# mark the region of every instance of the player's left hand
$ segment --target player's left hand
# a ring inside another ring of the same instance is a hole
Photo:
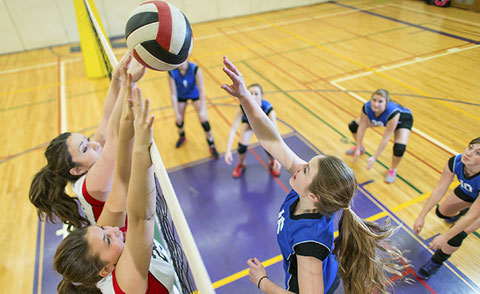
[[[367,170],[370,170],[373,166],[376,160],[376,158],[372,157],[371,157],[367,159]]]
[[[247,263],[249,267],[249,278],[252,283],[256,286],[257,286],[259,281],[263,276],[267,276],[267,274],[266,270],[259,260],[257,258],[247,259]]]
[[[444,234],[440,234],[439,236],[435,237],[429,245],[429,248],[434,250],[442,248],[446,243],[447,245],[448,240],[446,239]]]
[[[146,68],[134,58],[133,57],[130,66],[128,70],[128,73],[132,75],[132,82],[135,83],[139,81],[144,75],[146,71]]]

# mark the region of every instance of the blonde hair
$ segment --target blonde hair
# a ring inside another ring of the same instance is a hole
[[[357,188],[357,180],[352,169],[335,156],[326,156],[318,159],[318,171],[308,189],[317,196],[316,207],[319,213],[329,215],[343,208],[343,213],[339,225],[339,236],[334,240],[335,248],[333,253],[337,256],[339,267],[339,274],[343,281],[345,290],[349,293],[361,294],[365,293],[388,293],[387,286],[391,287],[393,292],[392,284],[383,271],[402,276],[400,270],[406,267],[406,265],[398,265],[392,261],[403,258],[402,252],[392,243],[387,240],[396,229],[388,220],[382,225],[361,219],[349,206]],[[379,253],[384,253],[388,257],[382,258],[377,256],[377,249]]]

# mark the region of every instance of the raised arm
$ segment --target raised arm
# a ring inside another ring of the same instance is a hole
[[[263,148],[279,161],[282,166],[287,169],[290,174],[294,174],[297,166],[306,163],[289,148],[283,140],[274,124],[272,122],[262,110],[260,106],[255,101],[246,87],[244,82],[243,77],[236,67],[224,56],[224,63],[225,67],[223,69],[232,82],[231,85],[222,84],[222,88],[231,95],[238,98],[248,118],[252,128]]]
[[[445,166],[439,181],[428,199],[419,215],[416,220],[414,224],[414,233],[419,234],[423,228],[424,224],[425,218],[428,213],[443,197],[446,193],[452,181],[453,181],[454,175],[450,170],[447,162]]]
[[[380,155],[386,147],[398,124],[400,113],[397,113],[393,118],[388,121],[380,143],[374,155],[367,160],[367,169],[371,169],[376,160]]]
[[[102,226],[125,227],[127,193],[131,170],[131,156],[133,144],[133,137],[134,133],[133,124],[133,112],[132,108],[133,104],[132,97],[132,87],[129,86],[123,102],[122,116],[120,122],[119,130],[118,147],[115,162],[113,182],[112,189],[106,201],[105,205],[97,223],[97,225]],[[131,77],[128,75],[127,79]]]
[[[145,68],[139,63],[135,60],[129,62],[130,54],[128,50],[121,59],[119,63],[115,68],[112,73],[112,77],[108,91],[105,99],[102,119],[96,132],[93,136],[92,139],[97,142],[104,146],[106,140],[108,123],[116,101],[119,96],[119,92],[121,87],[121,68],[128,68],[128,72],[132,74],[132,81],[135,83],[142,78],[145,72]],[[130,67],[128,66],[128,62],[132,63]]]
[[[154,227],[156,196],[152,162],[150,156],[149,150],[152,143],[152,128],[154,117],[149,118],[149,100],[145,99],[145,106],[143,103],[140,90],[137,88],[134,92],[134,104],[133,109],[135,120],[134,125],[135,131],[135,135],[132,158],[132,170],[135,170],[131,175],[128,190],[127,203],[128,227],[125,246],[116,268],[117,280],[121,289],[127,293],[146,293],[147,285],[149,268],[152,252],[154,232]]]
[[[230,165],[233,161],[232,153],[231,151],[236,131],[241,122],[242,117],[243,113],[242,113],[241,109],[237,109],[237,111],[234,117],[230,130],[229,136],[228,138],[226,151],[225,155],[225,159],[226,163]]]
[[[127,66],[125,66],[121,68],[122,78],[122,86],[120,90],[119,97],[116,102],[108,123],[107,134],[107,139],[100,155],[94,164],[89,168],[86,178],[86,184],[87,190],[92,197],[100,201],[105,201],[111,189],[113,180],[113,172],[118,143],[119,123],[122,111],[123,102],[130,86],[132,88],[132,79],[130,74],[127,74]],[[127,60],[131,60],[132,56],[130,54]]]

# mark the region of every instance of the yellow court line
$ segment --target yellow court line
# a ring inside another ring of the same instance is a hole
[[[410,86],[403,82],[380,72],[357,61],[343,55],[327,48],[319,44],[299,35],[292,32],[266,20],[265,18],[254,15],[253,17],[257,18],[258,20],[270,25],[278,30],[293,36],[298,39],[308,43],[326,52],[334,55],[344,60],[368,70],[376,74],[400,85],[411,90],[420,94],[427,97],[432,97],[426,93],[411,86]],[[450,108],[462,113],[475,119],[480,121],[480,118],[461,109],[442,101],[437,101]]]

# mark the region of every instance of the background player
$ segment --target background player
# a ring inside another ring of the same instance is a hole
[[[449,186],[456,175],[461,184],[450,192],[444,201],[435,210],[437,216],[450,222],[455,222],[465,213],[471,205],[472,209],[447,232],[436,237],[430,245],[430,248],[437,249],[432,257],[417,273],[425,280],[438,271],[443,264],[454,252],[458,250],[467,235],[477,230],[480,226],[480,203],[478,199],[480,188],[480,137],[471,141],[463,153],[452,157],[448,161],[445,166],[439,182],[431,194],[419,215],[414,224],[414,230],[416,234],[420,233],[424,226],[425,218],[429,211],[441,200],[448,190]]]
[[[367,160],[367,169],[371,169],[373,165],[384,149],[393,134],[394,138],[393,154],[392,159],[392,164],[385,179],[386,183],[392,183],[396,180],[397,168],[404,154],[409,137],[413,124],[413,117],[410,110],[390,100],[388,91],[383,89],[378,89],[372,95],[371,100],[364,104],[360,117],[349,123],[349,128],[357,145],[346,151],[346,155],[354,155],[354,163],[361,154],[365,153],[365,147],[362,145],[365,132],[367,128],[381,126],[386,127],[381,141],[374,155]]]
[[[247,154],[247,150],[253,131],[241,105],[236,113],[231,126],[227,146],[227,150],[225,154],[225,162],[230,165],[233,161],[231,149],[236,131],[240,124],[240,127],[238,149],[238,157],[239,161],[231,175],[235,178],[241,177],[246,167],[244,162]],[[249,91],[263,111],[270,119],[276,127],[276,115],[271,104],[267,100],[263,99],[263,88],[258,84],[253,84],[248,87]],[[277,160],[276,160],[267,152],[269,159],[269,167],[272,175],[278,177],[281,173],[281,167]]]
[[[186,140],[184,124],[185,112],[188,100],[191,100],[205,133],[211,154],[215,159],[219,156],[214,144],[214,139],[208,119],[205,90],[203,76],[201,69],[194,63],[190,62],[187,60],[176,69],[169,71],[169,84],[170,88],[172,105],[175,113],[176,124],[178,128],[179,138],[176,144],[176,149],[182,146]]]

